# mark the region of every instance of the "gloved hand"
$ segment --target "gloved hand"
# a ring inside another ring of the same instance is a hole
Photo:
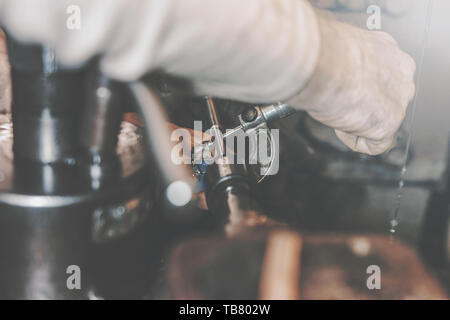
[[[80,65],[93,56],[102,54],[101,67],[106,74],[116,79],[126,81],[136,80],[149,71],[161,69],[170,74],[190,80],[195,93],[251,102],[276,102],[292,96],[303,86],[313,70],[319,51],[319,35],[314,10],[306,0],[226,0],[137,0],[0,0],[0,23],[11,35],[20,40],[44,43],[55,49],[59,59],[64,64],[74,66]],[[73,28],[76,17],[75,11],[70,11],[76,5],[80,10],[79,29]]]
[[[404,119],[406,110],[415,93],[414,77],[416,65],[413,59],[399,48],[395,40],[388,33],[363,30],[337,21],[329,17],[318,16],[321,33],[322,45],[320,57],[315,71],[309,83],[299,95],[290,100],[290,104],[306,109],[313,118],[335,129],[336,134],[340,140],[352,150],[372,155],[376,155],[384,152],[395,145],[396,134]]]
[[[5,37],[4,33],[0,29],[0,113],[3,113],[9,111],[11,102],[11,91],[10,72],[10,68],[8,60],[7,52],[6,47]]]
[[[406,108],[414,93],[413,77],[416,66],[411,58],[400,50],[394,40],[387,34],[362,30],[315,14],[306,0],[163,0],[107,0],[74,0],[0,0],[0,22],[18,39],[42,42],[55,48],[63,63],[77,65],[98,54],[102,54],[102,68],[105,73],[120,80],[135,80],[148,71],[160,68],[171,74],[190,79],[194,90],[199,94],[258,103],[269,103],[282,101],[309,112],[314,118],[335,129],[339,138],[353,150],[370,154],[379,154],[391,147],[396,133],[404,117]],[[81,30],[67,29],[67,7],[78,4],[81,9]]]

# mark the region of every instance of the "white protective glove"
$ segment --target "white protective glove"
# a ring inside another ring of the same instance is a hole
[[[101,66],[105,73],[118,80],[134,80],[151,70],[162,69],[171,74],[190,79],[197,93],[250,102],[268,103],[278,101],[288,101],[294,106],[308,111],[313,117],[337,130],[338,137],[353,150],[377,155],[389,148],[404,116],[406,107],[414,92],[413,77],[415,67],[411,58],[402,52],[390,37],[382,33],[365,31],[316,15],[310,4],[303,0],[163,0],[0,0],[0,22],[14,36],[22,40],[45,43],[55,48],[60,59],[64,64],[79,65],[94,55],[102,54]],[[81,10],[81,30],[71,30],[66,27],[69,16],[66,9],[77,4]]]
[[[414,97],[415,91],[414,78],[416,67],[414,60],[407,54],[400,50],[395,40],[388,33],[363,30],[319,15],[319,22],[322,44],[320,57],[315,71],[309,83],[298,96],[291,99],[289,103],[307,110],[313,118],[335,129],[336,134],[340,140],[352,150],[372,155],[381,154],[395,145],[396,135],[405,117],[407,107]]]

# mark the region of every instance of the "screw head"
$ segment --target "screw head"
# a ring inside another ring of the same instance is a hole
[[[258,114],[257,110],[253,107],[251,107],[244,111],[244,112],[242,115],[242,119],[247,123],[255,121],[258,115]]]

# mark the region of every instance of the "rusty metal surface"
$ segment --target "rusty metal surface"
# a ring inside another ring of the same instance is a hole
[[[333,300],[352,299],[362,300],[419,299],[448,299],[447,295],[435,279],[423,265],[414,250],[398,241],[394,241],[384,236],[313,235],[297,236],[302,239],[302,248],[298,260],[286,259],[295,264],[301,263],[299,280],[295,277],[299,288],[298,297],[302,299],[329,299]],[[263,270],[268,263],[267,259],[276,255],[268,254],[269,240],[274,233],[274,229],[249,232],[231,240],[217,237],[192,240],[181,245],[174,251],[169,267],[167,297],[178,299],[261,299],[260,293],[261,281],[265,278]],[[370,275],[367,271],[369,266],[378,266],[381,271],[381,288],[372,290],[366,285]]]
[[[145,163],[145,153],[142,146],[142,137],[139,126],[125,119],[122,123],[118,141],[117,152],[122,165],[122,177],[128,177],[132,175],[142,168]],[[13,145],[13,126],[9,115],[4,114],[0,114],[0,190],[8,190],[11,186],[13,175],[13,158],[14,158],[12,149]]]
[[[414,250],[400,242],[384,236],[374,236],[321,235],[317,236],[306,236],[302,259],[301,298],[306,299],[380,299],[384,300],[411,299],[447,299],[447,296],[434,277],[430,275]],[[368,266],[379,266],[381,273],[381,289],[368,290],[367,279],[371,276],[367,272]]]

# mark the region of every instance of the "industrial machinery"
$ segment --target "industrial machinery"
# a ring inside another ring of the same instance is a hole
[[[48,48],[21,44],[8,37],[8,44],[13,86],[12,130],[0,144],[0,271],[0,297],[11,299],[55,299],[60,298],[83,299],[98,295],[105,297],[138,297],[148,284],[145,280],[152,261],[151,239],[157,231],[142,230],[146,224],[156,230],[149,214],[157,194],[157,176],[154,168],[149,165],[137,127],[121,120],[131,102],[125,86],[100,75],[95,60],[86,67],[70,70],[61,68],[53,51]],[[81,284],[71,291],[66,283],[72,269],[81,273]]]
[[[174,165],[170,159],[169,131],[166,127],[164,111],[159,104],[158,98],[142,83],[125,84],[114,81],[101,74],[95,59],[83,67],[69,70],[61,67],[52,48],[19,43],[8,36],[8,49],[12,75],[13,90],[12,123],[3,129],[0,147],[0,297],[10,299],[37,299],[138,298],[144,294],[159,263],[160,241],[159,212],[180,207],[187,212],[195,181],[192,173],[186,167]],[[231,216],[238,216],[253,208],[250,192],[250,185],[245,164],[229,164],[225,162],[208,166],[205,182],[209,209],[225,225]],[[284,105],[251,108],[240,117],[241,125],[231,132],[237,134],[268,127],[267,122],[290,115],[294,110]],[[221,125],[212,98],[207,98],[211,124],[222,152],[227,136],[221,134]],[[123,120],[125,112],[139,111],[145,125],[141,128]],[[75,270],[81,278],[80,284],[69,286],[70,277]],[[215,155],[225,158],[224,153]],[[213,142],[204,144],[209,148]]]

